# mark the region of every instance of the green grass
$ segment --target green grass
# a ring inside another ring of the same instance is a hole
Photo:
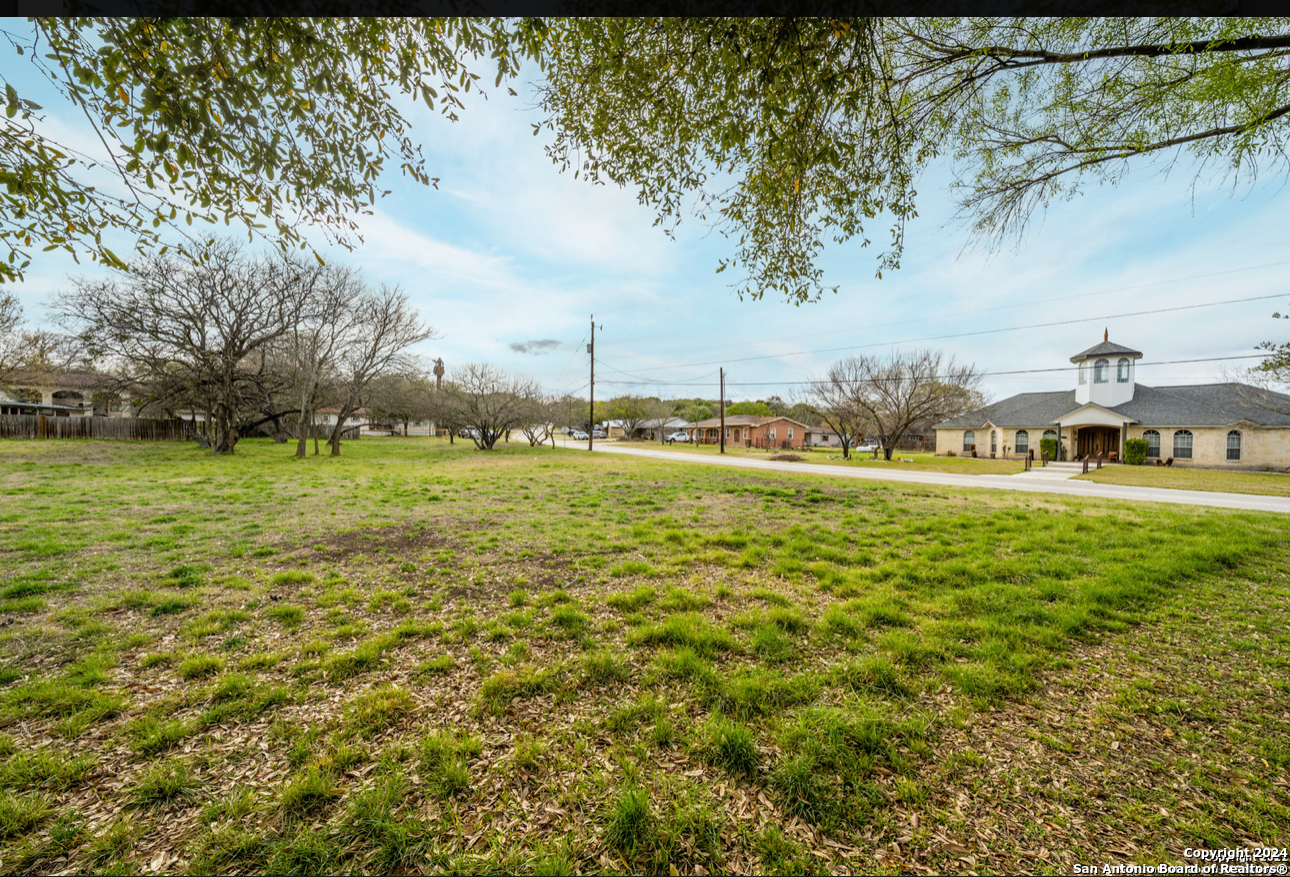
[[[717,717],[710,722],[707,730],[708,740],[705,751],[706,757],[714,764],[736,774],[754,774],[757,769],[760,759],[755,747],[752,733],[749,729],[729,720]]]
[[[370,738],[394,725],[412,712],[414,705],[411,695],[405,690],[391,686],[378,688],[359,696],[346,705],[344,719],[346,729],[363,737]]]
[[[340,790],[334,775],[317,767],[310,767],[300,774],[291,779],[282,787],[278,800],[278,809],[288,817],[298,818],[312,814],[328,805],[340,796]]]
[[[419,768],[427,780],[429,787],[436,796],[446,799],[458,796],[470,787],[471,777],[469,759],[477,757],[483,749],[479,738],[454,732],[445,732],[426,735],[419,747]]]
[[[1078,476],[1074,479],[1102,483],[1149,487],[1281,496],[1290,496],[1290,473],[1196,468],[1181,466],[1172,467],[1113,465]]]
[[[134,802],[141,806],[154,806],[168,803],[179,798],[187,798],[195,796],[199,786],[187,764],[180,761],[171,761],[155,765],[143,774],[130,788],[130,794]]]
[[[220,658],[209,655],[193,655],[183,660],[176,669],[177,674],[182,678],[188,680],[202,679],[218,673],[223,667],[224,663]]]
[[[289,630],[295,630],[303,623],[306,613],[304,607],[292,604],[278,604],[270,607],[265,613],[266,617],[277,621]]]
[[[281,445],[247,439],[233,458],[215,459],[188,446],[0,441],[0,598],[34,602],[0,630],[0,804],[0,859],[13,871],[142,871],[160,848],[191,872],[726,872],[739,865],[772,873],[963,869],[938,851],[941,834],[980,853],[975,871],[1064,870],[1117,842],[1175,862],[1155,838],[1226,846],[1289,834],[1284,717],[1290,553],[1279,516],[836,480],[797,474],[721,469],[521,447],[486,454],[433,440],[348,441],[341,457],[293,461]],[[1131,641],[1153,645],[1100,663],[1083,655]],[[1113,797],[1091,766],[1120,770]],[[898,843],[902,865],[873,857]],[[1001,464],[956,460],[959,472]],[[1093,839],[1068,826],[1107,826]],[[972,833],[998,813],[991,837]],[[1040,830],[1051,859],[1035,859]]]

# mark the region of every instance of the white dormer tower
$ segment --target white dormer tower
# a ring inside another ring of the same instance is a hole
[[[1081,405],[1091,403],[1109,408],[1129,402],[1134,396],[1136,361],[1142,357],[1142,352],[1109,342],[1109,332],[1104,331],[1104,341],[1072,357],[1071,362],[1077,364],[1078,372],[1076,395],[1076,402]]]

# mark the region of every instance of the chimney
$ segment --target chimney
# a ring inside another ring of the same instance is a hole
[[[1104,328],[1104,343],[1109,341],[1109,328]]]

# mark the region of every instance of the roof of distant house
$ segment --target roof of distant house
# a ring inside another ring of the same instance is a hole
[[[116,386],[122,383],[122,379],[110,374],[85,370],[61,370],[39,371],[26,370],[12,372],[5,382],[10,386],[23,387],[62,387],[82,389],[90,389]]]
[[[640,429],[667,428],[674,427],[678,428],[690,426],[690,422],[680,417],[669,417],[661,419],[657,418],[639,421],[636,428]]]
[[[769,416],[747,415],[730,415],[725,418],[725,426],[759,426],[782,420],[802,427],[806,429],[814,429],[808,425],[784,416],[777,415]],[[722,426],[722,420],[718,418],[711,418],[692,425],[701,428],[715,428]]]

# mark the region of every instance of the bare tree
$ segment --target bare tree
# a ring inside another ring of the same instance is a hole
[[[315,429],[316,411],[330,385],[335,383],[336,358],[341,347],[353,341],[356,328],[354,302],[361,297],[363,291],[358,274],[349,268],[326,266],[311,267],[301,273],[300,283],[308,304],[301,316],[271,348],[287,380],[296,412],[296,457],[305,458],[309,435],[315,435],[315,455],[318,450]]]
[[[433,383],[420,369],[407,372],[384,375],[373,381],[367,407],[372,418],[383,423],[402,424],[403,435],[407,436],[410,423],[431,420],[434,414],[433,410],[435,389]]]
[[[71,291],[56,298],[55,309],[95,356],[116,360],[129,370],[132,382],[151,387],[151,400],[171,409],[181,406],[205,412],[211,451],[231,454],[239,438],[240,417],[251,397],[258,395],[266,364],[264,349],[298,322],[306,303],[299,264],[279,258],[247,258],[236,243],[215,240],[207,249],[205,259],[195,264],[162,256],[138,263],[126,277],[77,282]]]
[[[22,322],[22,311],[16,298],[10,293],[0,290],[0,387],[5,384],[10,374],[18,368],[21,352],[21,341],[19,329]]]
[[[406,372],[415,368],[415,360],[405,352],[412,345],[437,336],[435,330],[422,324],[416,311],[410,307],[406,294],[397,288],[384,287],[377,293],[364,295],[353,304],[352,327],[337,355],[338,383],[336,398],[339,410],[329,441],[332,456],[339,456],[342,432],[347,419],[365,403],[370,383],[380,375],[395,372]]]
[[[588,410],[588,400],[566,393],[557,398],[552,400],[552,415],[556,431],[581,428]]]
[[[979,397],[980,374],[974,366],[961,364],[939,351],[922,350],[885,356],[848,357],[835,363],[826,382],[836,394],[846,393],[848,406],[855,416],[859,414],[882,442],[885,458],[889,460],[896,445],[913,425],[922,421],[943,419],[969,409]]]
[[[654,421],[658,424],[658,433],[660,444],[666,444],[667,422],[673,415],[675,404],[673,400],[665,400],[655,397],[648,397],[644,402],[646,413],[646,422]],[[626,436],[630,438],[630,432]]]
[[[0,388],[10,387],[13,379],[20,377],[26,381],[70,367],[82,358],[83,349],[75,338],[45,330],[24,328],[22,309],[16,297],[0,289]],[[105,386],[110,385],[112,377],[105,375]]]
[[[541,391],[535,382],[529,379],[510,376],[487,363],[466,365],[456,369],[450,386],[446,381],[444,390],[448,403],[455,411],[455,419],[464,426],[472,428],[472,437],[479,450],[492,450],[497,442],[507,433],[522,426],[533,411],[534,401],[541,398]]]
[[[555,448],[554,434],[555,436],[557,415],[555,409],[556,401],[544,394],[539,394],[530,400],[530,409],[527,413],[523,422],[519,427],[532,448],[549,440]]]
[[[858,404],[854,389],[860,379],[853,360],[843,360],[834,363],[823,377],[813,380],[809,386],[809,404],[818,410],[821,418],[828,427],[838,434],[844,459],[850,459],[852,447],[869,427],[870,419],[867,410]]]

